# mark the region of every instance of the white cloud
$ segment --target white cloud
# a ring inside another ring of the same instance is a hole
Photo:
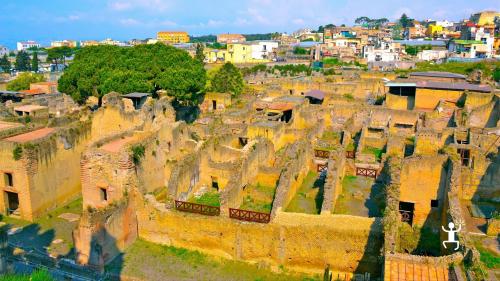
[[[129,2],[111,2],[109,5],[109,6],[112,10],[119,11],[127,10],[131,8],[132,6],[133,5]]]
[[[82,19],[82,16],[78,14],[69,14],[71,15],[55,17],[55,21],[58,22],[67,22],[76,21]]]
[[[127,19],[122,19],[119,21],[121,25],[128,26],[133,26],[142,24],[141,22],[135,19],[131,18],[125,18]]]
[[[162,26],[175,26],[179,25],[175,22],[169,20],[166,20],[162,21],[157,25]]]
[[[304,25],[305,23],[305,22],[302,18],[299,18],[292,20],[293,23],[299,25]]]
[[[111,10],[118,11],[123,11],[135,9],[143,9],[153,11],[164,11],[172,5],[171,0],[121,0],[117,1],[111,1],[108,5]]]

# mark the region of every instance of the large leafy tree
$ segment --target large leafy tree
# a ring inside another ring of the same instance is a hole
[[[11,68],[11,64],[8,58],[7,54],[3,54],[5,55],[1,58],[0,59],[0,67],[4,73],[9,73]]]
[[[22,73],[17,76],[17,78],[11,81],[7,84],[7,90],[12,91],[17,91],[26,90],[30,88],[30,84],[32,83],[41,82],[45,81],[45,80],[44,76],[40,74],[26,73]]]
[[[56,66],[60,64],[65,64],[65,61],[67,57],[69,57],[74,54],[74,50],[69,47],[65,46],[61,47],[51,48],[47,50],[47,62],[50,62],[56,65]]]
[[[373,29],[377,29],[381,27],[383,25],[389,22],[387,18],[372,19],[365,16],[361,17],[358,17],[355,21],[356,24],[366,25],[368,28]]]
[[[196,103],[204,88],[206,80],[206,73],[202,63],[192,58],[186,51],[162,44],[140,45],[130,48],[126,48],[115,46],[95,46],[83,48],[76,53],[73,61],[59,80],[59,91],[69,94],[77,101],[82,103],[90,96],[100,97],[112,91],[124,94],[132,92],[147,92],[154,93],[159,90],[164,90],[171,96],[175,97],[179,102],[187,105]]]
[[[21,71],[28,71],[32,68],[31,67],[30,57],[28,53],[24,51],[19,51],[16,57],[15,66],[16,70]]]
[[[218,70],[213,79],[211,83],[212,89],[217,92],[226,93],[230,93],[234,96],[240,95],[243,90],[244,86],[244,81],[241,73],[238,68],[231,63],[226,63]]]

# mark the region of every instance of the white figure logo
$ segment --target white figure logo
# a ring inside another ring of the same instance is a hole
[[[454,230],[455,226],[456,225],[452,222],[451,222],[447,225],[449,226],[449,230],[446,230],[443,225],[442,227],[443,231],[448,233],[448,240],[442,242],[443,245],[446,250],[447,248],[446,244],[449,243],[456,244],[456,246],[454,250],[458,250],[459,248],[459,241],[456,240],[456,238],[455,234],[461,231],[461,226],[459,223],[458,229]]]

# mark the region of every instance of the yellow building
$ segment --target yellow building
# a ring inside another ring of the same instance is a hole
[[[471,84],[466,81],[466,76],[454,73],[440,72],[415,72],[410,74],[410,79],[398,79],[385,83],[389,90],[386,96],[386,104],[388,108],[402,110],[432,110],[436,108],[441,101],[456,103],[466,93],[477,93],[485,95],[491,94],[492,90],[490,86],[486,85]]]
[[[190,41],[189,36],[187,32],[175,31],[161,31],[157,33],[157,37],[158,41],[165,43],[172,44],[183,43],[187,43]]]
[[[251,45],[246,44],[242,44],[236,43],[238,44],[227,44],[227,53],[226,60],[227,62],[236,63],[248,63],[253,61],[252,56],[252,49]]]
[[[488,25],[494,24],[494,21],[496,17],[500,17],[500,12],[492,11],[482,11],[484,12],[477,13],[471,16],[470,20],[479,26]]]
[[[438,35],[442,33],[443,33],[443,27],[439,25],[435,25],[431,24],[427,27],[426,35],[430,37]]]
[[[210,63],[214,63],[221,62],[221,63],[225,62],[228,53],[226,49],[206,49],[205,48],[204,53],[206,60],[206,62]]]

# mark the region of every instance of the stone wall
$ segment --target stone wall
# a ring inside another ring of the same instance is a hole
[[[81,264],[88,264],[103,269],[105,264],[111,261],[135,241],[137,237],[137,219],[134,205],[131,201],[131,197],[127,196],[114,204],[110,205],[103,209],[97,209],[89,208],[85,209],[79,222],[79,226],[73,232],[73,239],[75,244],[76,256],[76,261]]]
[[[342,192],[342,181],[344,177],[346,160],[344,151],[340,150],[333,159],[329,159],[328,164],[328,170],[327,175],[324,186],[324,192],[322,205],[321,210],[321,214],[326,213],[331,213],[334,211],[337,198]]]
[[[2,179],[0,185],[4,190],[17,193],[19,197],[20,218],[31,221],[51,210],[67,203],[77,198],[81,192],[80,173],[80,156],[89,140],[88,123],[78,122],[69,126],[72,130],[57,129],[46,137],[23,143],[16,143],[5,141],[0,142],[0,170]],[[0,192],[0,212],[5,213],[8,206],[5,193]],[[3,173],[11,173],[13,177],[13,187],[4,187]],[[21,148],[20,159],[14,159],[13,152],[16,147]]]
[[[296,193],[308,171],[310,167],[305,163],[311,163],[312,155],[311,145],[305,141],[299,141],[294,143],[293,142],[291,149],[287,150],[288,155],[286,156],[288,160],[284,166],[285,167],[282,171],[278,181],[279,183],[277,187],[271,213],[272,218],[275,218],[277,212],[285,208],[286,208]]]
[[[358,217],[342,215],[313,215],[278,212],[272,223],[266,224],[248,223],[230,219],[226,216],[216,217],[207,217],[168,210],[161,204],[155,203],[153,196],[147,196],[145,204],[141,204],[138,211],[139,231],[139,237],[152,242],[200,251],[225,258],[264,263],[274,266],[282,265],[286,267],[301,271],[322,273],[327,263],[333,271],[344,272],[350,272],[368,270],[375,270],[379,268],[377,258],[381,244],[382,234],[381,223],[379,219]]]
[[[416,156],[405,158],[402,165],[400,183],[400,201],[402,201],[414,203],[414,224],[421,225],[433,210],[431,207],[431,200],[439,200],[439,204],[438,213],[442,210],[445,193],[446,177],[446,169],[444,167],[447,157],[441,154],[440,156]]]

